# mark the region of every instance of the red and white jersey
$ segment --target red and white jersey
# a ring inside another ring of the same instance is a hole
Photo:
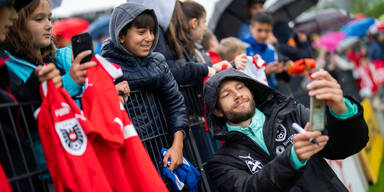
[[[6,192],[11,192],[12,190],[10,185],[5,174],[1,165],[0,163],[0,187],[1,191]]]
[[[123,106],[120,102],[118,94],[113,80],[121,76],[123,72],[119,66],[109,62],[99,55],[97,55],[91,60],[97,62],[97,66],[87,69],[86,80],[86,86],[82,98],[82,105],[85,116],[95,125],[94,130],[87,130],[87,135],[92,137],[91,143],[94,148],[112,187],[116,191],[168,191],[166,187],[154,166],[127,114]]]
[[[39,134],[45,157],[48,168],[51,174],[56,191],[112,191],[107,179],[92,147],[83,130],[93,126],[84,116],[82,112],[64,88],[57,89],[51,81],[41,83],[42,103],[40,109],[36,111],[35,116],[37,116],[39,130]]]
[[[268,84],[265,72],[266,63],[260,56],[256,56],[252,57],[251,56],[247,56],[247,63],[244,69],[240,70],[238,70],[246,74],[256,80],[268,86]]]

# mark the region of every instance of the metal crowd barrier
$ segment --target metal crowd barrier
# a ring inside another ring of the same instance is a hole
[[[39,143],[36,120],[33,117],[33,111],[38,108],[38,103],[24,103],[22,104],[0,104],[0,139],[0,161],[9,180],[14,191],[52,191],[53,187],[48,170],[45,164],[42,149]],[[140,91],[132,91],[125,106],[134,126],[136,129],[156,168],[169,187],[169,182],[162,175],[163,166],[160,152],[162,147],[169,148],[172,143],[172,137],[169,133],[166,112],[161,104],[159,97],[154,92]],[[181,86],[180,91],[184,96],[189,124],[189,128],[186,132],[186,136],[184,140],[184,149],[183,154],[185,158],[199,170],[202,176],[199,185],[199,191],[215,191],[208,179],[204,167],[206,161],[218,148],[220,144],[216,141],[212,140],[207,132],[205,132],[204,115],[204,109],[202,97],[202,88],[190,86]],[[137,114],[143,114],[140,118]]]
[[[33,116],[33,111],[38,108],[38,103],[24,103],[14,104],[0,104],[0,161],[11,185],[14,191],[49,191],[49,187],[51,182],[48,170],[45,164],[44,157],[38,136],[37,124]]]

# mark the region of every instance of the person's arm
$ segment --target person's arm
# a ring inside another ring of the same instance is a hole
[[[183,147],[183,140],[185,133],[185,129],[188,127],[186,115],[186,108],[184,103],[184,99],[183,95],[179,91],[178,85],[170,71],[164,57],[160,55],[159,59],[161,63],[159,67],[162,69],[163,77],[161,81],[159,91],[160,99],[165,109],[169,126],[170,128],[170,133],[174,136],[172,145],[169,150],[165,154],[163,160],[164,163],[167,163],[169,157],[171,162],[169,168],[172,170],[178,167],[182,162],[183,155],[182,151]]]
[[[356,104],[358,112],[350,117],[342,118],[336,116],[341,115],[349,111],[345,102],[342,90],[336,80],[327,72],[322,70],[316,72],[311,75],[317,81],[313,81],[306,87],[311,90],[308,95],[315,97],[320,100],[325,100],[328,108],[332,110],[334,114],[333,115],[327,109],[326,130],[323,132],[329,136],[329,140],[322,153],[325,158],[332,159],[338,159],[345,158],[358,152],[365,146],[368,141],[368,128],[363,116],[363,109],[359,103],[352,98],[348,97],[347,98],[352,104]]]
[[[286,151],[269,162],[263,165],[261,169],[252,175],[244,161],[238,159],[232,156],[217,154],[207,162],[207,170],[208,174],[213,181],[218,190],[222,192],[242,192],[265,191],[288,191],[297,181],[301,176],[304,170],[300,169],[298,171],[289,159],[291,151],[291,146]]]
[[[202,63],[193,62],[189,62],[184,59],[176,60],[173,66],[169,65],[170,66],[170,70],[178,84],[183,85],[190,84],[197,85],[201,84],[204,77],[208,76],[209,72],[209,67],[206,65]]]

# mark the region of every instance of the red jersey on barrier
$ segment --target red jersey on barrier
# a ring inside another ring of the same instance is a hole
[[[97,54],[92,60],[98,63],[95,67],[89,68],[86,75],[86,86],[82,98],[82,104],[84,113],[95,126],[93,130],[86,130],[87,135],[91,137],[91,142],[95,149],[100,162],[103,167],[111,185],[116,191],[168,191],[166,187],[154,166],[127,114],[122,104],[120,103],[118,94],[115,85],[112,81],[123,74],[119,66],[109,62]]]
[[[48,168],[51,174],[56,192],[65,191],[112,191],[110,186],[93,149],[88,140],[83,130],[92,127],[91,123],[83,116],[82,112],[64,88],[57,89],[51,81],[41,83],[42,103],[40,109],[36,112],[39,130],[39,134],[45,157]]]
[[[1,165],[0,163],[0,189],[4,192],[11,192],[12,190],[10,185],[5,174]]]

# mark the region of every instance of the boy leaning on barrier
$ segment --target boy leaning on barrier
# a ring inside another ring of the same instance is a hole
[[[158,23],[156,16],[153,10],[138,4],[132,3],[125,3],[115,8],[111,15],[110,24],[110,31],[111,37],[104,42],[101,52],[102,56],[112,62],[121,66],[123,71],[123,76],[117,79],[116,83],[123,81],[127,81],[131,91],[142,90],[157,93],[165,110],[171,135],[173,135],[173,142],[171,146],[165,154],[163,160],[164,167],[167,166],[168,160],[170,160],[169,168],[171,171],[178,167],[182,162],[183,152],[182,153],[183,145],[184,129],[187,129],[186,112],[183,97],[179,91],[177,83],[171,73],[163,55],[153,51],[159,38]],[[141,100],[136,103],[128,103],[126,108],[136,111],[140,111],[140,113],[133,113],[130,117],[142,140],[148,138],[155,136],[161,132],[161,128],[147,116],[151,115],[155,120],[161,118],[159,113],[146,114],[144,109],[149,108],[153,111],[157,111],[155,104],[150,101]],[[153,151],[158,155],[161,151]],[[156,149],[146,149],[149,150],[158,150]],[[163,148],[168,146],[159,146]]]

